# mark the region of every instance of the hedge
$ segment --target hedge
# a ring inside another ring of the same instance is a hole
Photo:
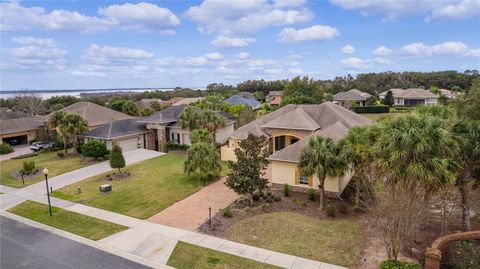
[[[355,107],[353,108],[354,112],[359,113],[389,113],[390,111],[390,107],[388,106],[365,106],[363,107]]]

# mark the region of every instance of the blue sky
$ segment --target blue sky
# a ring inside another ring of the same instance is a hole
[[[211,82],[236,83],[249,79],[263,78],[267,80],[292,78],[297,75],[308,75],[314,78],[327,79],[340,75],[387,71],[426,71],[480,69],[480,0],[406,1],[371,0],[336,0],[311,2],[300,0],[251,0],[231,1],[208,0],[204,1],[14,1],[1,3],[1,90],[32,89],[124,88],[135,87],[204,87]]]

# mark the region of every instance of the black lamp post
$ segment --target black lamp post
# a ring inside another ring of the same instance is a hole
[[[47,168],[46,167],[43,169],[43,173],[45,176],[46,187],[47,193],[48,202],[49,210],[49,215],[52,216],[52,212],[51,207],[49,190],[48,181],[48,172],[49,172]]]

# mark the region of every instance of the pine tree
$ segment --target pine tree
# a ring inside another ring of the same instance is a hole
[[[126,164],[125,161],[125,159],[123,155],[121,147],[117,145],[114,145],[111,151],[110,164],[111,168],[116,169],[118,169],[119,172],[121,172],[121,168],[124,168]]]
[[[387,91],[384,101],[384,104],[389,106],[393,106],[394,104],[394,97],[392,91],[388,90],[390,91]]]

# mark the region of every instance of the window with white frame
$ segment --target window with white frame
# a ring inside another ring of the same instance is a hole
[[[300,175],[299,184],[301,184],[308,185],[309,181],[308,176],[302,175]]]

